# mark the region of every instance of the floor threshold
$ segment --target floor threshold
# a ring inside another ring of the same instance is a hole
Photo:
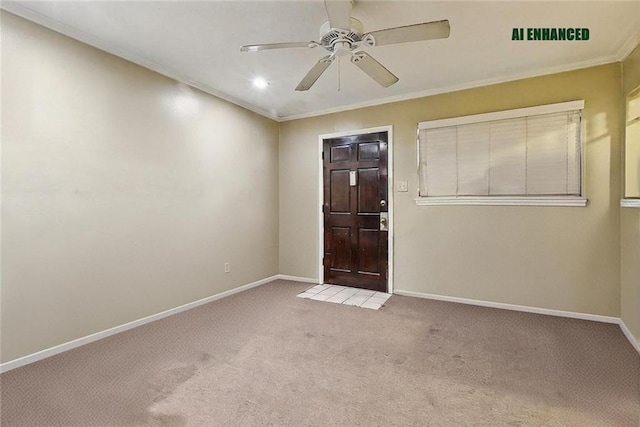
[[[371,290],[348,287],[337,285],[324,284],[314,286],[297,295],[297,297],[314,300],[354,306],[377,310],[384,306],[385,302],[391,297],[391,294]]]

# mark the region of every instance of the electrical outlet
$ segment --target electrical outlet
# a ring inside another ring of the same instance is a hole
[[[407,192],[408,190],[408,182],[406,181],[399,181],[397,187],[397,191],[400,192]]]
[[[229,262],[225,262],[224,267],[224,269],[225,273],[230,273],[230,264]]]

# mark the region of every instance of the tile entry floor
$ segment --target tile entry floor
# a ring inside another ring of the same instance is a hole
[[[370,290],[334,285],[325,284],[323,285],[317,285],[297,295],[297,297],[315,300],[355,306],[377,310],[390,298],[391,294]]]

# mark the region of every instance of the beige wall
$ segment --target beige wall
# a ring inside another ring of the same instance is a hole
[[[174,81],[13,16],[2,11],[2,362],[243,285],[278,273],[278,124],[227,102],[180,85]],[[224,261],[231,261],[232,273],[224,274]]]
[[[388,125],[394,126],[394,180],[409,181],[410,193],[395,193],[395,289],[622,317],[635,335],[640,338],[640,209],[623,209],[619,217],[622,102],[620,63],[279,124],[23,20],[2,11],[2,260],[1,325],[3,362],[279,273],[315,279],[318,275],[318,134]],[[587,208],[529,207],[417,207],[413,201],[417,189],[415,127],[419,121],[574,100],[585,99]],[[624,64],[624,93],[640,83],[640,53],[637,48]],[[232,274],[222,273],[225,261],[232,262]]]
[[[621,208],[621,266],[622,270],[621,279],[621,317],[627,327],[640,343],[640,208]],[[625,96],[640,85],[640,45],[623,61],[623,92]]]
[[[318,240],[318,134],[393,124],[394,140],[394,180],[409,181],[410,193],[395,193],[395,289],[611,316],[620,314],[620,247],[619,230],[621,107],[620,63],[597,67],[317,117],[286,122],[281,125],[280,150],[280,273],[317,278]],[[568,101],[585,99],[584,118],[586,122],[586,197],[590,200],[587,207],[544,207],[416,206],[413,200],[418,184],[416,170],[416,124],[420,121]]]

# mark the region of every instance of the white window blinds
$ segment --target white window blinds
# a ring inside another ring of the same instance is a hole
[[[512,114],[504,112],[419,123],[419,155],[420,197],[505,196],[579,196],[581,192],[581,148],[580,131],[581,109],[540,114],[520,114],[536,112],[538,108],[514,110]]]

